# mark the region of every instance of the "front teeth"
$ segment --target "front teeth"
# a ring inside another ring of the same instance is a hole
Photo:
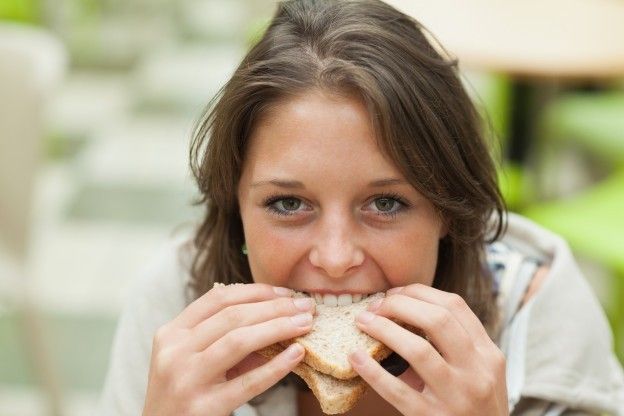
[[[359,302],[366,297],[366,295],[356,294],[353,295],[349,294],[342,294],[338,296],[331,294],[327,294],[323,295],[319,294],[314,294],[313,296],[318,306],[319,305],[323,304],[326,306],[343,306],[348,305]]]

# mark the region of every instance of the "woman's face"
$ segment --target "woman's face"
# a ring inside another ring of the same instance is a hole
[[[254,281],[292,288],[314,294],[368,294],[416,282],[431,285],[434,277],[439,241],[444,235],[444,227],[432,204],[409,185],[392,162],[384,157],[376,145],[365,104],[354,98],[334,97],[317,92],[310,92],[302,96],[279,104],[257,124],[251,137],[238,190],[238,197],[248,252],[248,259]]]

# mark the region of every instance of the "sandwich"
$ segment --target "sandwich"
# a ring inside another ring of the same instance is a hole
[[[347,305],[330,306],[317,302],[316,313],[311,331],[303,336],[276,343],[256,352],[269,359],[277,355],[291,344],[297,342],[305,348],[305,357],[293,370],[307,385],[319,402],[322,410],[325,414],[342,414],[354,407],[358,401],[367,391],[368,385],[353,369],[347,356],[356,349],[361,349],[378,362],[382,362],[383,367],[393,375],[400,375],[407,367],[407,363],[399,356],[382,343],[360,330],[355,323],[355,317],[373,302],[385,296],[382,291]],[[310,297],[306,293],[295,292],[294,297]],[[215,282],[215,286],[224,285]]]
[[[390,356],[392,352],[389,348],[360,330],[355,323],[355,317],[375,300],[385,297],[383,292],[369,296],[356,303],[340,306],[329,306],[317,303],[315,319],[311,331],[303,336],[271,345],[257,352],[267,358],[272,358],[296,341],[305,348],[305,357],[292,371],[303,379],[319,402],[323,412],[330,415],[344,413],[354,407],[358,401],[367,391],[368,385],[353,369],[348,359],[348,354],[357,349],[365,350],[374,360],[380,361]],[[308,296],[296,292],[295,297]]]

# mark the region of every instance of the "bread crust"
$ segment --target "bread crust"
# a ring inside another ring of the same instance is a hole
[[[340,380],[319,372],[314,369],[302,361],[293,370],[294,373],[301,377],[311,390],[319,402],[321,409],[324,413],[329,415],[345,413],[354,407],[362,396],[368,391],[368,384],[360,377],[355,377],[348,380]],[[284,348],[278,344],[274,344],[257,351],[257,352],[266,358],[272,358],[280,353]]]
[[[295,342],[299,342],[304,348],[306,352],[304,363],[313,369],[321,373],[329,375],[341,380],[349,380],[359,376],[357,372],[350,366],[347,368],[343,368],[337,367],[325,361],[322,356],[318,355],[315,350],[308,347],[305,342],[298,339],[293,339],[279,343],[285,348]],[[392,350],[383,344],[380,343],[372,346],[372,347],[368,352],[369,355],[378,362],[386,358],[392,354]]]

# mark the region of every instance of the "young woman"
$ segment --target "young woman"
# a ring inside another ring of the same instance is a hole
[[[357,317],[357,327],[386,344],[407,362],[405,371],[395,378],[381,365],[357,350],[350,355],[351,364],[374,391],[349,413],[355,415],[538,415],[624,413],[624,376],[611,350],[611,334],[601,309],[562,240],[522,218],[510,214],[508,224],[495,178],[495,167],[476,112],[458,78],[456,63],[434,50],[417,22],[380,1],[301,0],[280,3],[271,25],[209,107],[193,138],[192,165],[207,213],[202,223],[164,248],[137,286],[120,322],[102,402],[103,415],[215,415],[244,414],[306,416],[320,414],[317,402],[287,374],[303,359],[303,350],[296,344],[268,362],[254,353],[265,346],[309,332],[316,304],[292,298],[292,289],[318,295],[319,301],[332,302],[339,295],[345,300],[387,290],[385,301]],[[423,330],[427,339],[399,327],[393,318]],[[212,289],[214,282],[247,284]]]

